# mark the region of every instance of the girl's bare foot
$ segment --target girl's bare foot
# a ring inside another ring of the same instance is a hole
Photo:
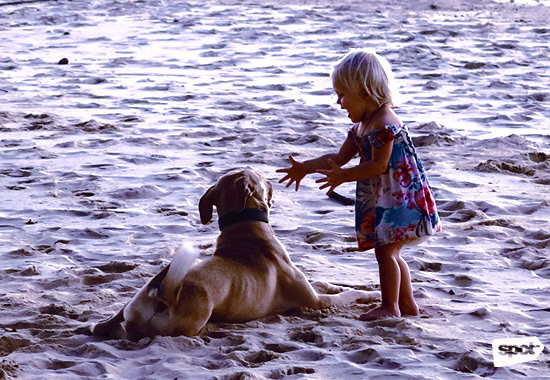
[[[380,306],[371,310],[364,314],[360,315],[359,319],[363,321],[369,321],[376,320],[381,318],[390,317],[400,317],[401,315],[400,310],[396,308],[391,308]]]
[[[408,303],[407,304],[403,303],[399,303],[399,308],[402,316],[415,316],[419,314],[419,309],[415,301],[414,303],[414,300],[412,304]]]

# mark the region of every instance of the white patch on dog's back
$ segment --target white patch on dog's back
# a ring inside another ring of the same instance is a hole
[[[172,261],[168,270],[165,280],[165,289],[174,289],[180,284],[182,280],[193,265],[199,255],[199,251],[195,249],[189,244],[185,244],[185,245],[177,249],[175,253]]]

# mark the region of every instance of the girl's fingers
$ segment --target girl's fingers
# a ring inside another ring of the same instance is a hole
[[[287,175],[278,181],[278,183],[282,183],[288,180],[289,180],[288,184],[286,184],[286,188],[288,188],[294,181],[290,175],[288,173]]]
[[[333,184],[331,185],[329,185],[328,183],[323,186],[319,188],[321,189],[325,188],[330,187],[326,194],[328,196],[331,192],[332,194],[333,190],[338,186]]]
[[[325,194],[328,195],[333,192],[334,189],[338,186],[337,184],[333,184],[325,183],[318,188],[321,190],[327,188],[329,188],[328,192]]]

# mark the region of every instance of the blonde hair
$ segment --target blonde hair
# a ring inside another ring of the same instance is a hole
[[[354,49],[349,52],[340,60],[335,65],[331,76],[335,90],[341,89],[351,91],[360,96],[366,95],[370,97],[380,105],[386,104],[390,107],[397,107],[396,99],[398,96],[398,92],[395,86],[393,73],[390,65],[387,60],[371,50],[361,49]]]

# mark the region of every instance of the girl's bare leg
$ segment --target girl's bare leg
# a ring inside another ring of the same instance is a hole
[[[418,315],[419,311],[418,307],[414,299],[411,278],[409,268],[407,264],[404,259],[399,255],[397,259],[401,274],[401,281],[399,293],[399,308],[402,315]]]
[[[360,320],[373,320],[385,317],[398,317],[402,315],[418,315],[418,307],[414,299],[409,268],[405,261],[400,256],[400,251],[402,247],[406,242],[400,242],[375,248],[376,257],[379,267],[380,282],[382,305],[360,316]]]
[[[381,306],[375,308],[360,316],[360,320],[373,320],[385,317],[397,317],[401,316],[399,305],[399,296],[401,280],[401,270],[397,259],[402,244],[395,243],[375,248],[376,257],[379,267],[380,285],[382,302]]]

